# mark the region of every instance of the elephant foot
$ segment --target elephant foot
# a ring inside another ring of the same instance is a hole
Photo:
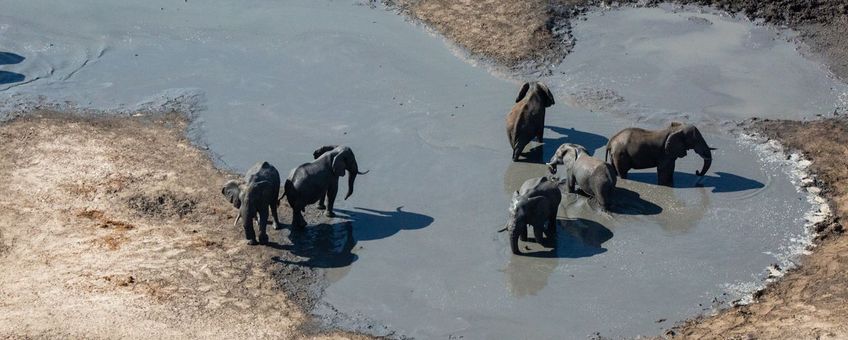
[[[333,218],[331,217],[336,217],[336,215],[333,211],[329,210],[325,212],[325,216],[329,217]]]
[[[260,234],[258,243],[264,245],[268,243],[269,239],[267,235],[261,235]]]
[[[522,235],[518,238],[523,242],[527,242],[528,241],[528,237],[526,235]]]
[[[247,241],[246,239],[246,244],[252,246],[257,245],[259,244],[256,239],[248,239]]]
[[[274,225],[274,229],[276,230],[280,230],[284,229],[284,228],[283,224],[279,223],[275,223]]]
[[[326,206],[321,204],[318,204],[316,208],[319,210],[325,210],[326,208]]]

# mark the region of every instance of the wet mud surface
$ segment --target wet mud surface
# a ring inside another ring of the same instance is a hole
[[[801,227],[811,206],[791,182],[786,164],[768,159],[751,147],[722,132],[726,120],[769,113],[781,118],[833,109],[840,99],[839,86],[813,63],[800,57],[790,44],[746,23],[698,13],[674,13],[655,8],[593,14],[574,31],[587,42],[547,79],[559,103],[548,110],[545,145],[531,144],[527,162],[511,163],[502,119],[511,106],[519,83],[498,78],[455,57],[439,39],[389,13],[343,2],[264,2],[251,6],[158,1],[135,5],[85,1],[67,5],[67,17],[34,16],[48,3],[43,1],[0,5],[4,13],[17,12],[3,28],[2,47],[27,59],[2,68],[25,76],[23,81],[0,84],[3,114],[14,114],[20,107],[61,106],[119,111],[181,109],[197,115],[193,129],[225,167],[242,171],[260,159],[268,160],[283,172],[311,159],[313,149],[326,144],[349,144],[366,175],[358,177],[356,193],[348,200],[337,202],[338,219],[327,221],[308,216],[309,232],[288,236],[292,244],[280,243],[278,251],[296,254],[302,261],[278,255],[273,261],[323,270],[327,283],[316,312],[331,323],[374,333],[430,338],[450,336],[485,337],[522,337],[529,331],[541,338],[653,334],[677,321],[742,297],[764,277],[767,264],[785,262],[807,237]],[[555,249],[532,247],[534,256],[516,257],[509,252],[506,235],[496,231],[505,223],[510,195],[525,179],[545,174],[543,163],[561,142],[578,143],[600,156],[609,135],[633,124],[654,129],[681,118],[700,124],[715,152],[711,172],[697,187],[694,173],[701,161],[693,154],[677,163],[676,189],[657,187],[651,171],[639,171],[620,183],[612,214],[599,216],[583,197],[567,194],[560,209],[560,241]],[[803,71],[777,82],[770,68],[756,67],[757,60]],[[703,58],[671,53],[688,47],[689,42],[706,47]],[[789,85],[811,90],[809,98],[795,100]],[[98,26],[76,25],[73,16],[99,22]],[[608,31],[614,22],[629,26],[616,30],[633,36]]]

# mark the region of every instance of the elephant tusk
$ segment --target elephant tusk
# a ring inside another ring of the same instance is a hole
[[[240,210],[236,217],[233,224],[233,227],[236,227],[240,218],[241,218],[241,213]]]

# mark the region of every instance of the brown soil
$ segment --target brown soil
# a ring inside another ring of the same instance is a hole
[[[805,257],[799,267],[790,271],[780,280],[755,295],[756,303],[730,308],[716,315],[692,320],[669,332],[682,338],[701,339],[725,338],[738,339],[848,339],[848,237],[842,237],[844,231],[841,221],[848,221],[848,118],[831,118],[811,122],[756,120],[749,126],[751,130],[779,141],[789,149],[802,152],[812,163],[810,170],[816,179],[816,185],[822,188],[823,195],[829,197],[835,216],[833,220],[821,224],[817,227],[819,234],[812,255]]]
[[[587,0],[531,0],[521,1],[499,0],[381,0],[385,3],[428,25],[475,56],[490,59],[499,64],[512,68],[529,64],[536,66],[559,63],[576,43],[571,38],[569,21],[587,10],[590,6],[613,3],[641,3],[655,5],[666,2],[710,6],[733,13],[740,13],[752,19],[761,19],[768,23],[792,28],[801,33],[801,40],[808,44],[813,55],[820,57],[838,77],[848,80],[848,2],[841,0],[650,0],[645,1],[633,0],[609,1]]]
[[[206,154],[196,149],[183,135],[187,122],[177,114],[154,117],[85,119],[43,112],[0,125],[0,338],[282,338],[303,337],[308,319],[304,310],[314,303],[317,275],[309,268],[277,263],[272,256],[296,262],[301,260],[275,248],[245,246],[241,229],[232,226],[236,211],[222,197],[218,188],[233,175],[216,170]],[[357,337],[349,334],[319,334],[320,338]],[[272,241],[286,243],[280,232],[271,232]],[[291,216],[286,206],[281,215]]]
[[[511,67],[517,67],[526,64],[545,64],[558,63],[570,50],[570,31],[568,19],[582,12],[586,0],[565,0],[547,1],[539,0],[517,1],[491,0],[383,0],[387,4],[400,10],[432,27],[447,38],[470,52],[474,56],[490,59],[500,65]]]

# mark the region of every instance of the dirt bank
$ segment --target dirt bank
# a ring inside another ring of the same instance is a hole
[[[848,339],[848,277],[848,237],[842,237],[844,230],[840,223],[848,218],[848,152],[848,118],[831,118],[811,122],[755,120],[750,126],[750,130],[780,141],[785,147],[802,152],[812,163],[809,169],[816,178],[816,185],[823,188],[823,195],[829,197],[835,214],[835,219],[819,225],[817,245],[812,254],[803,259],[800,267],[789,271],[784,277],[756,295],[756,303],[727,309],[715,316],[694,319],[668,333],[680,338],[695,339],[729,338],[736,339]]]
[[[177,114],[153,117],[83,119],[50,112],[41,112],[0,125],[0,324],[0,337],[161,338],[281,338],[304,337],[305,332],[322,337],[351,337],[343,334],[314,334],[303,327],[308,318],[304,310],[314,303],[316,275],[310,268],[278,264],[273,257],[299,262],[290,253],[269,247],[249,247],[244,244],[241,231],[232,226],[235,210],[224,201],[218,188],[232,175],[216,170],[206,154],[196,149],[184,136],[187,121]],[[272,232],[272,239],[284,245],[286,239],[280,232]],[[285,207],[281,215],[290,216]]]
[[[848,80],[848,29],[848,2],[837,0],[770,0],[766,1],[750,0],[654,0],[644,1],[634,0],[612,1],[582,0],[533,0],[523,1],[483,0],[479,1],[469,0],[452,1],[446,0],[382,0],[387,4],[425,23],[452,41],[463,47],[476,56],[489,58],[502,65],[514,67],[524,64],[547,64],[560,62],[576,42],[571,39],[569,21],[583,13],[592,6],[634,3],[652,5],[671,3],[710,6],[733,13],[739,13],[751,19],[760,19],[771,24],[793,28],[800,33],[800,37],[810,48],[811,55],[821,58],[838,77]]]

